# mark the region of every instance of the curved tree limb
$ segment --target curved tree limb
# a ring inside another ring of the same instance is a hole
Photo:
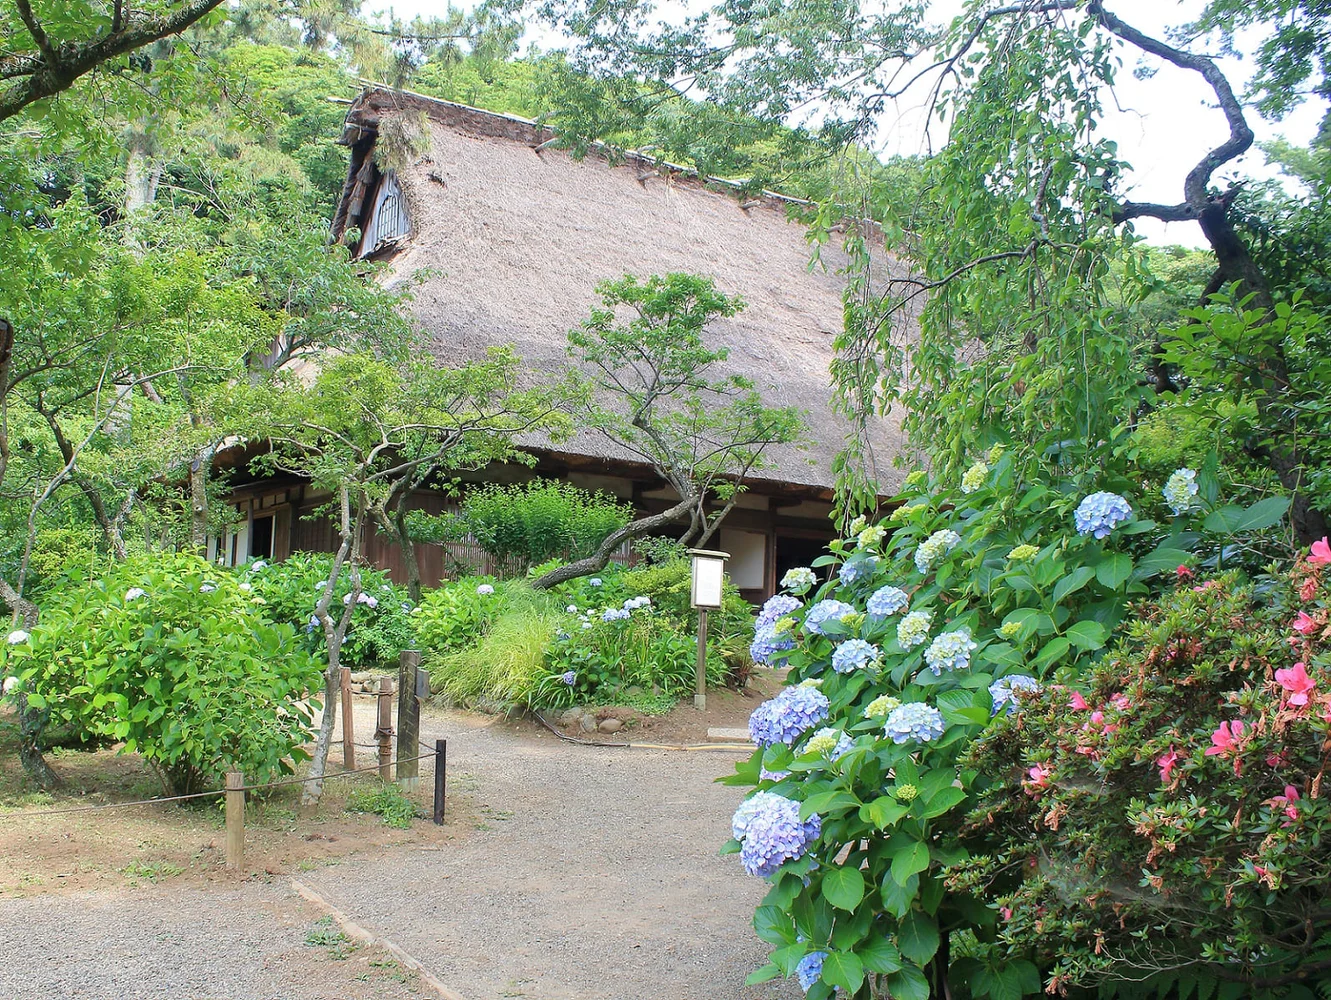
[[[80,78],[108,61],[186,29],[222,4],[224,0],[186,0],[175,9],[152,15],[117,5],[110,31],[101,36],[95,30],[80,40],[60,41],[51,39],[32,11],[29,0],[15,0],[19,15],[37,50],[36,54],[29,52],[0,57],[0,79],[12,81],[0,91],[0,121],[16,114],[32,103],[62,92]]]

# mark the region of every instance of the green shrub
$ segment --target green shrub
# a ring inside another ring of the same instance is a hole
[[[308,757],[302,748],[312,734],[311,709],[300,700],[319,687],[320,668],[290,625],[267,621],[259,597],[240,580],[195,556],[159,554],[135,557],[110,569],[102,577],[58,591],[26,641],[4,645],[5,672],[17,675],[31,706],[48,711],[54,721],[72,723],[95,735],[123,741],[125,752],[138,752],[158,770],[171,792],[186,793],[217,785],[229,768],[241,768],[252,783],[292,772],[294,763]]]
[[[1027,698],[962,760],[962,766],[994,777],[975,802],[974,831],[989,845],[984,854],[960,863],[953,878],[996,894],[1002,914],[995,950],[1006,963],[1029,962],[1064,989],[1098,989],[1107,996],[1214,994],[1257,998],[1308,997],[1331,984],[1331,915],[1326,908],[1326,840],[1331,833],[1331,808],[1322,792],[1331,704],[1331,652],[1326,642],[1329,591],[1319,568],[1303,563],[1299,583],[1314,582],[1302,596],[1284,580],[1245,581],[1237,572],[1200,583],[1191,579],[1123,624],[1123,639],[1086,679],[1083,692]]]
[[[532,565],[555,557],[569,562],[591,555],[608,535],[627,524],[633,516],[633,507],[605,493],[592,493],[565,482],[538,479],[519,485],[487,485],[467,492],[458,515],[482,549],[513,575],[521,575]]]
[[[488,597],[494,608],[486,612],[484,631],[474,634],[450,652],[431,655],[426,662],[433,690],[458,703],[490,708],[523,704],[532,685],[543,670],[547,647],[561,617],[550,597],[518,582],[508,582],[497,588],[495,594]]]
[[[400,829],[409,829],[412,821],[417,813],[416,805],[403,791],[398,785],[391,783],[383,783],[372,789],[356,789],[349,796],[345,808],[347,812],[376,814],[382,817],[386,825]]]
[[[584,702],[617,699],[631,686],[676,698],[694,689],[696,666],[696,636],[681,630],[679,620],[654,608],[646,596],[627,599],[620,607],[607,606],[582,608],[569,604],[548,651],[545,670],[529,691],[528,702],[534,708],[557,708]],[[713,686],[724,682],[727,672],[723,659],[715,650],[708,658],[707,681]]]
[[[343,664],[350,666],[396,665],[400,651],[416,647],[416,622],[406,589],[393,584],[384,571],[362,566],[361,571],[361,591],[342,649]],[[331,554],[299,552],[280,562],[253,561],[235,571],[263,602],[265,613],[273,622],[289,624],[298,631],[306,648],[327,661],[322,631],[313,620],[313,612],[329,574],[333,558]],[[331,611],[335,615],[351,594],[352,584],[346,571],[339,580]]]
[[[510,584],[498,583],[490,577],[465,577],[425,593],[413,618],[419,647],[429,653],[442,655],[471,647],[480,639],[503,608]]]

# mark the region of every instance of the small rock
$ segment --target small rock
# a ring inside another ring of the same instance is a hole
[[[580,715],[578,723],[578,727],[584,732],[592,732],[596,730],[597,726],[595,720],[591,717],[587,715]]]
[[[612,734],[617,732],[622,728],[623,724],[618,718],[607,718],[600,722],[597,728],[601,733]]]
[[[565,710],[559,717],[558,723],[561,727],[570,728],[577,726],[584,714],[583,709],[576,707]]]
[[[373,674],[369,671],[353,671],[350,675],[351,682],[363,684],[372,678]]]
[[[625,692],[626,695],[632,697],[638,697],[644,695],[645,691],[643,687],[639,685],[631,685]]]

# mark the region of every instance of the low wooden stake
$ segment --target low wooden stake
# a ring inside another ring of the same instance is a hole
[[[355,770],[354,717],[351,688],[351,671],[349,667],[340,668],[342,724],[344,755],[344,768],[349,771]]]
[[[226,867],[233,872],[239,870],[243,864],[244,844],[244,821],[245,805],[244,776],[242,771],[228,771],[226,779],[225,808],[226,853]]]
[[[436,739],[435,745],[434,797],[433,806],[433,821],[436,826],[444,824],[446,784],[446,739]]]
[[[388,678],[381,678],[378,693],[378,710],[376,734],[378,745],[379,775],[382,781],[392,781],[392,707],[393,681]]]

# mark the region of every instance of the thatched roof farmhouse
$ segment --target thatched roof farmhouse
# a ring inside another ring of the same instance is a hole
[[[440,360],[447,363],[478,355],[491,345],[512,343],[532,370],[555,373],[569,365],[565,337],[599,302],[594,287],[607,278],[685,272],[708,275],[726,294],[740,294],[748,305],[740,314],[709,329],[709,345],[728,348],[730,369],[749,377],[770,403],[806,410],[810,431],[805,449],[777,448],[712,543],[732,553],[731,573],[754,599],[769,594],[786,568],[806,562],[830,538],[831,460],[843,446],[845,423],[832,412],[829,367],[842,318],[840,250],[828,245],[814,268],[804,226],[790,218],[793,201],[768,192],[756,198],[641,155],[613,159],[595,150],[581,161],[553,146],[551,132],[530,121],[408,93],[377,89],[364,92],[350,107],[341,141],[351,147],[351,163],[334,224],[334,238],[357,238],[356,252],[389,260],[394,281],[427,271],[410,305]],[[556,448],[533,442],[539,473],[615,493],[646,510],[663,508],[671,498],[652,471],[593,432],[584,431]],[[290,489],[267,493],[257,481],[235,495],[249,518],[273,518],[218,542],[229,558],[324,547],[332,532],[297,515],[318,500]],[[899,424],[884,418],[872,430],[872,462],[885,493],[894,491],[901,474],[892,463],[904,447]],[[421,559],[426,582],[447,570],[443,552]],[[506,480],[533,474],[512,468],[487,470],[482,478]],[[393,546],[375,545],[372,552],[393,568]],[[421,504],[437,508],[443,501],[422,496]],[[416,133],[415,151],[401,137]]]

